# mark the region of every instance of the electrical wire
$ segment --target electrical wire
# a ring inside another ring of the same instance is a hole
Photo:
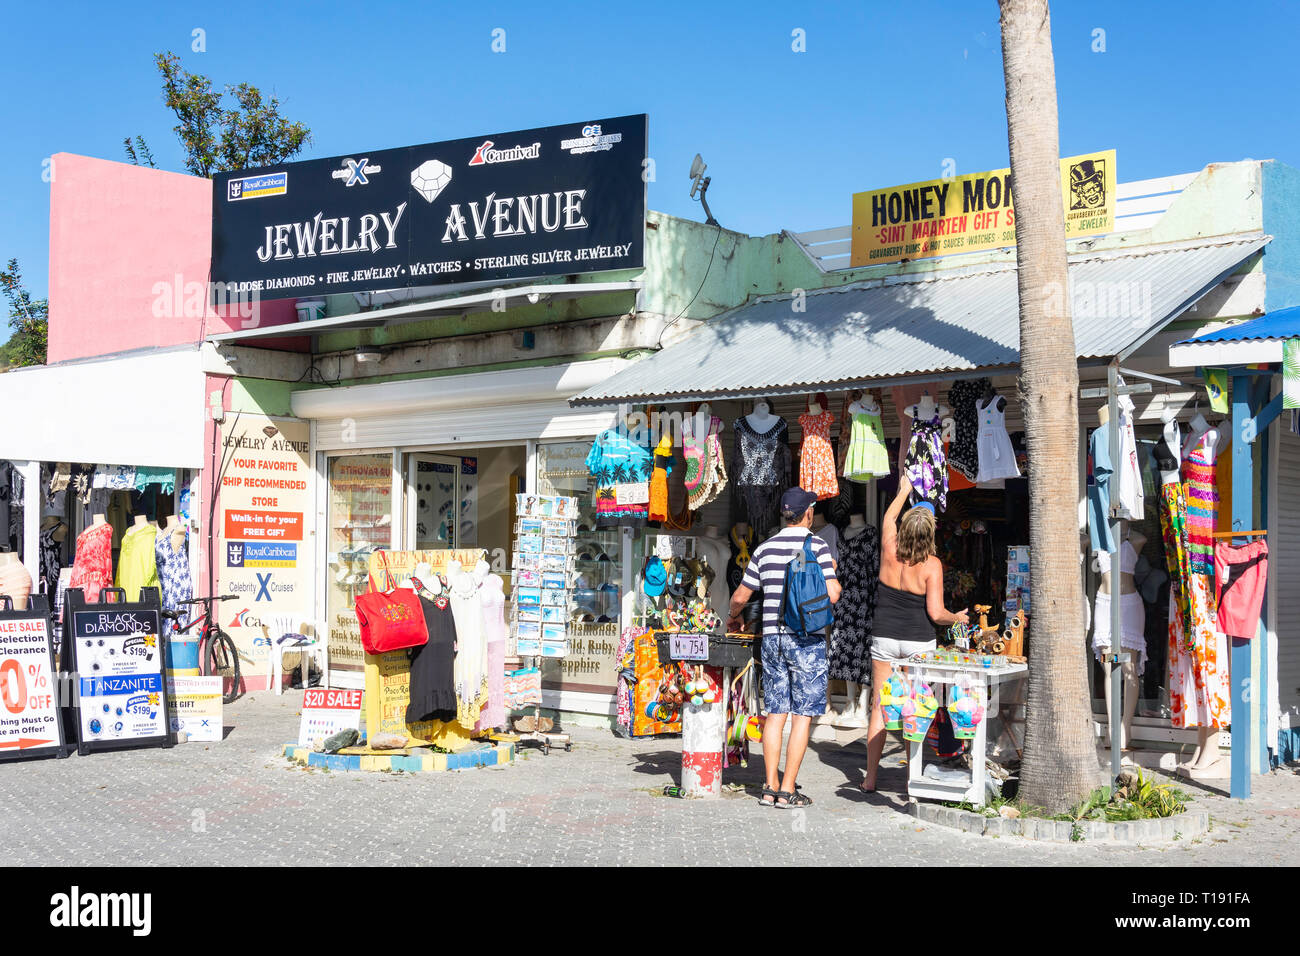
[[[657,349],[663,349],[662,341],[664,334],[681,319],[694,303],[704,287],[713,264],[717,246],[723,230],[719,224],[706,270],[700,284],[692,298],[677,316],[663,326],[657,344]]]

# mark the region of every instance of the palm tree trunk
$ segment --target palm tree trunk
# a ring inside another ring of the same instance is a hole
[[[1047,0],[999,0],[1016,231],[1020,325],[1020,394],[1030,466],[1031,628],[1025,737],[1019,796],[1028,804],[1059,812],[1078,802],[1098,783],[1099,765],[1092,730],[1079,560],[1078,503],[1078,371],[1070,307],[1059,150],[1057,104]]]

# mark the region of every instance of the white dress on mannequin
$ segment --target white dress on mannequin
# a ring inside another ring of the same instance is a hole
[[[465,572],[459,562],[451,561],[447,567],[448,592],[457,634],[457,650],[454,669],[454,679],[458,708],[457,722],[467,729],[473,729],[488,698],[488,685],[486,667],[486,638],[485,619],[480,593],[480,579],[473,573]]]

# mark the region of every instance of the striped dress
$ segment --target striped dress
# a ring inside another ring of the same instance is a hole
[[[1199,440],[1184,463],[1183,472],[1186,493],[1187,513],[1186,524],[1189,570],[1191,574],[1213,574],[1213,557],[1214,543],[1212,535],[1216,525],[1218,505],[1218,495],[1215,485],[1214,447],[1218,437],[1218,430],[1210,429]]]

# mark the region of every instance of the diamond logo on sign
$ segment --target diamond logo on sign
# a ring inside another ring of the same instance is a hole
[[[452,180],[452,168],[438,160],[428,160],[411,172],[411,183],[413,187],[430,205]]]

